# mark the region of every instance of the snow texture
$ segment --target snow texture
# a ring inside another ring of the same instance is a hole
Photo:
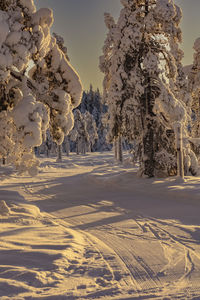
[[[26,175],[19,177],[10,166],[0,166],[0,216],[1,220],[0,235],[0,298],[12,300],[21,299],[96,299],[101,300],[134,299],[198,299],[200,292],[199,276],[200,270],[200,255],[199,234],[200,230],[199,213],[199,202],[200,196],[199,183],[200,177],[186,177],[184,182],[180,182],[176,177],[164,179],[142,179],[137,177],[137,166],[133,166],[129,155],[125,155],[125,166],[113,163],[113,152],[105,153],[91,153],[83,158],[74,154],[70,158],[64,157],[62,163],[55,163],[55,158],[41,158],[41,164],[39,176],[34,178]]]

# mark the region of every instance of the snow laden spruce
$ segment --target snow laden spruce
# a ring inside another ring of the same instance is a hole
[[[189,88],[189,92],[191,93],[192,97],[192,106],[191,104],[193,114],[192,117],[193,121],[191,125],[192,137],[190,140],[192,143],[195,154],[198,156],[200,155],[200,138],[199,140],[200,134],[200,104],[199,100],[200,86],[200,38],[197,38],[194,44],[194,52],[195,50],[193,63],[189,68],[187,74],[188,74]]]
[[[75,120],[74,127],[72,130],[70,134],[70,138],[75,144],[76,153],[79,154],[85,154],[86,152],[86,146],[89,142],[89,135],[87,131],[86,122],[86,121],[84,117],[81,113],[80,110],[76,109],[74,112],[74,118]]]
[[[48,157],[59,155],[60,150],[64,153],[62,154],[69,156],[71,152],[75,152],[78,154],[85,154],[85,152],[105,151],[109,151],[112,149],[112,145],[107,143],[106,137],[108,129],[107,118],[107,107],[102,101],[102,97],[98,89],[94,91],[91,84],[89,91],[84,91],[80,105],[73,111],[74,117],[74,126],[71,132],[65,137],[61,147],[56,145],[53,141],[49,129],[46,133],[46,139],[40,147],[35,148],[36,156],[45,155]],[[79,122],[84,123],[82,126],[83,130],[79,130]],[[78,108],[79,113],[75,113]],[[59,156],[59,161],[62,160]]]
[[[35,174],[37,171],[38,162],[35,158],[32,150],[35,146],[39,146],[45,138],[45,134],[48,127],[54,140],[61,145],[65,135],[69,133],[73,126],[73,115],[72,110],[79,105],[82,93],[82,88],[79,77],[70,64],[65,53],[65,49],[60,47],[60,40],[50,35],[50,29],[53,23],[53,14],[51,10],[47,8],[43,8],[37,11],[33,0],[5,0],[0,2],[0,115],[0,124],[1,128],[0,137],[0,157],[6,157],[10,162],[14,163],[21,172],[28,170],[30,174]],[[30,71],[30,64],[32,67]]]
[[[185,173],[197,174],[197,159],[192,149],[189,129],[191,122],[191,97],[188,91],[188,86],[181,62],[183,54],[179,47],[181,40],[181,31],[179,26],[182,15],[180,8],[171,0],[120,0],[123,6],[117,24],[109,14],[105,14],[105,21],[108,31],[103,50],[103,54],[100,58],[100,68],[104,75],[104,96],[109,107],[109,123],[110,127],[109,134],[110,141],[114,141],[123,137],[131,143],[137,143],[137,156],[140,163],[140,174],[147,177],[177,175],[177,153],[184,151],[184,163]],[[179,150],[178,134],[182,134],[183,149]]]

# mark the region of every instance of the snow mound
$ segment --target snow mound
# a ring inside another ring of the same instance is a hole
[[[112,272],[103,257],[101,253],[91,240],[81,232],[71,228],[69,224],[47,213],[42,213],[38,207],[20,200],[19,195],[15,200],[11,200],[12,192],[6,191],[8,201],[0,200],[0,207],[1,222],[0,233],[0,299],[7,299],[11,300],[20,299],[38,299],[38,293],[42,298],[49,299],[82,299],[82,296],[90,295],[102,293],[106,294],[111,288],[118,294],[119,288]],[[0,198],[4,194],[2,186],[0,188]],[[20,180],[24,180],[26,186],[26,177],[21,177]],[[25,192],[28,193],[28,186]]]
[[[10,208],[9,208],[4,200],[1,200],[0,203],[0,215],[9,215],[10,213]]]
[[[13,213],[17,213],[21,215],[21,217],[26,216],[32,218],[37,218],[41,216],[41,213],[39,208],[33,205],[25,204],[21,204],[23,205],[13,205],[12,208]]]

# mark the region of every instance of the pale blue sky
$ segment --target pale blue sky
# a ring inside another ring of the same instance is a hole
[[[94,88],[99,87],[101,90],[103,76],[98,69],[99,60],[98,59],[102,52],[101,51],[106,35],[107,30],[104,24],[104,12],[109,12],[116,18],[118,17],[121,7],[120,0],[35,0],[35,3],[38,8],[43,7],[49,7],[53,9],[55,22],[54,20],[53,30],[65,38],[65,43],[68,49],[68,53],[72,64],[78,72],[83,83],[84,89],[88,89],[91,82]],[[200,8],[200,0],[175,0],[175,3],[181,7],[183,11],[182,32],[183,30],[183,48],[185,52],[184,64],[190,64],[192,61],[193,52],[192,48],[195,39],[200,36],[200,20],[199,16]]]

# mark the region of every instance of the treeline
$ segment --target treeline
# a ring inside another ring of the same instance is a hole
[[[74,124],[73,128],[69,134],[65,137],[60,149],[57,145],[53,140],[49,131],[47,131],[47,136],[45,140],[40,147],[36,147],[35,151],[37,155],[44,154],[47,156],[54,155],[58,155],[60,150],[68,156],[72,151],[78,154],[84,154],[87,152],[103,151],[107,151],[112,149],[112,144],[107,142],[108,122],[107,123],[108,115],[108,109],[107,105],[103,103],[102,96],[99,90],[100,89],[94,90],[91,84],[89,91],[84,91],[83,94],[81,103],[73,112],[74,120]]]

